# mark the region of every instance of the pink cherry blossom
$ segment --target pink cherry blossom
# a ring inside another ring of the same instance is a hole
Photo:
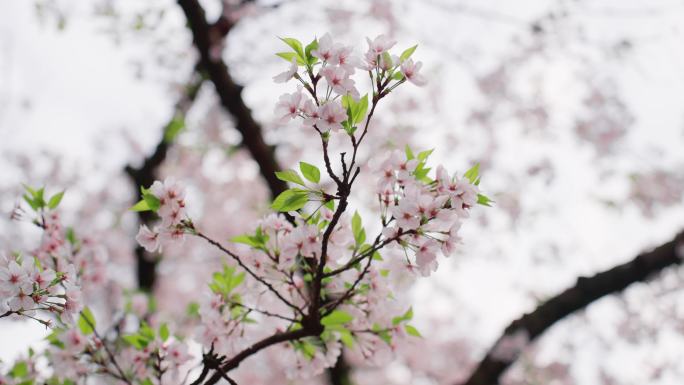
[[[7,267],[0,267],[0,290],[6,293],[10,296],[18,295],[22,291],[30,294],[32,291],[32,283],[30,278],[23,266],[21,266],[15,261],[11,261]]]
[[[297,117],[301,107],[303,103],[303,96],[302,92],[298,90],[294,93],[282,95],[276,105],[276,114],[279,118],[280,122],[285,122],[289,120]]]
[[[344,46],[340,45],[334,50],[334,54],[331,60],[331,64],[337,65],[344,69],[349,75],[354,74],[355,70],[360,64],[360,60],[353,52],[353,47],[349,46]]]
[[[368,43],[369,47],[368,51],[373,53],[376,55],[380,55],[393,47],[396,43],[396,41],[390,38],[383,34],[376,37],[375,39],[371,40],[367,37],[366,39]]]
[[[405,230],[412,230],[418,228],[420,225],[420,219],[418,216],[418,207],[416,203],[412,201],[407,199],[402,199],[397,206],[393,207],[391,211],[397,223],[397,226]]]
[[[437,267],[436,257],[438,256],[436,254],[439,250],[439,244],[434,239],[428,239],[419,244],[416,253],[416,263],[420,271],[423,276],[428,276],[431,272],[436,271]]]
[[[333,58],[334,52],[333,47],[334,49],[334,44],[331,35],[327,33],[318,40],[318,48],[311,51],[311,55],[320,59],[321,61],[326,62]]]
[[[320,73],[326,80],[328,84],[333,90],[335,92],[340,95],[345,95],[349,93],[358,98],[358,92],[354,86],[355,82],[349,78],[349,74],[342,67],[336,66],[328,66],[320,70]]]
[[[288,81],[294,77],[298,70],[298,66],[297,62],[295,58],[293,58],[291,62],[290,66],[287,71],[281,73],[273,77],[274,82],[279,83],[284,83]]]
[[[136,241],[145,249],[150,252],[154,252],[161,249],[161,242],[160,235],[157,231],[153,231],[148,228],[146,224],[142,224],[136,237]]]
[[[320,118],[317,124],[319,128],[324,131],[328,131],[331,130],[336,131],[343,127],[341,123],[347,119],[347,113],[339,101],[334,100],[328,102],[320,108]]]
[[[314,102],[309,99],[306,99],[301,109],[305,116],[304,123],[304,127],[312,127],[317,124],[320,118],[320,108],[314,104]]]
[[[410,58],[401,63],[401,71],[407,80],[418,86],[422,86],[427,84],[427,80],[419,72],[423,64],[419,61],[415,63]]]
[[[13,297],[9,302],[9,306],[12,311],[22,311],[26,313],[30,313],[36,306],[35,302],[31,296],[31,291],[25,292],[22,290]]]

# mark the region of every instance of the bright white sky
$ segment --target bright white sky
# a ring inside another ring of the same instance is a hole
[[[504,215],[490,214],[491,225],[485,234],[475,222],[464,229],[466,245],[460,257],[440,270],[431,284],[420,285],[415,292],[417,314],[453,316],[455,309],[463,312],[456,335],[466,335],[487,345],[511,319],[534,306],[533,296],[545,297],[571,284],[578,274],[588,274],[631,258],[641,249],[668,239],[684,225],[681,204],[671,210],[659,212],[656,220],[645,220],[633,206],[620,210],[607,209],[595,198],[612,198],[625,192],[625,184],[593,171],[599,161],[571,135],[572,116],[584,89],[577,84],[577,72],[588,57],[598,79],[612,73],[618,81],[621,93],[637,118],[636,126],[614,160],[618,172],[661,166],[683,168],[681,147],[684,130],[680,91],[684,85],[684,61],[681,33],[684,11],[675,1],[639,2],[601,1],[595,6],[582,7],[577,16],[587,36],[584,43],[572,42],[532,64],[518,78],[522,92],[532,89],[526,83],[541,75],[543,96],[552,106],[551,128],[543,134],[523,135],[521,128],[506,124],[498,134],[496,163],[514,170],[521,157],[551,156],[557,169],[554,184],[532,183],[526,186],[524,170],[485,176],[485,186],[503,195],[511,182],[515,190],[522,190],[524,214],[518,227],[512,231]],[[44,149],[61,152],[74,162],[97,163],[104,174],[118,170],[132,157],[129,145],[119,134],[123,129],[145,149],[153,144],[163,123],[168,119],[174,99],[168,85],[171,80],[182,84],[189,60],[160,71],[146,55],[154,36],[120,34],[121,45],[108,33],[111,23],[91,17],[90,6],[70,4],[66,30],[56,34],[53,20],[40,24],[31,1],[5,1],[0,4],[0,151],[26,151],[37,154]],[[427,1],[412,12],[399,36],[421,43],[420,55],[436,81],[444,83],[440,114],[423,122],[434,128],[462,130],[465,156],[453,162],[462,165],[469,160],[467,146],[479,147],[480,134],[469,132],[464,120],[467,110],[479,101],[468,65],[481,74],[510,51],[510,37],[523,29],[517,21],[530,19],[548,10],[548,2],[527,0],[523,2],[488,1],[502,22],[483,21],[476,12],[446,18],[438,1]],[[247,82],[246,99],[253,105],[271,105],[277,98],[269,79],[282,66],[275,59],[238,75]],[[8,360],[24,349],[26,342],[38,342],[43,334],[37,326],[3,323],[0,332],[0,359]],[[623,60],[604,61],[595,47],[625,35],[635,40],[635,52]],[[172,1],[155,1],[174,10],[165,25],[171,37],[161,47],[179,53],[189,44]],[[591,308],[587,316],[602,335],[610,335],[617,303],[608,301]],[[585,358],[574,356],[579,383],[595,383],[595,347],[588,333]],[[606,360],[613,366],[638,363],[648,352],[648,347],[628,346]],[[236,41],[257,41],[261,28],[239,28],[230,37]],[[306,25],[284,26],[268,29],[289,36],[313,35]],[[275,40],[255,46],[253,60],[266,57],[278,45]],[[562,325],[546,338],[548,350],[554,352],[553,342],[567,340]],[[254,22],[257,27],[273,24],[279,16],[276,12]],[[557,260],[548,255],[550,243],[561,247]],[[449,160],[450,148],[437,148],[436,157]],[[626,374],[638,378],[638,365],[627,365]],[[269,119],[270,107],[255,112],[260,119]],[[661,347],[660,355],[676,354],[678,350]],[[398,8],[413,9],[405,1]],[[311,23],[320,26],[325,22],[320,18]],[[358,31],[358,38],[374,32]],[[0,180],[1,186],[18,181]],[[135,76],[141,67],[145,77]],[[435,290],[435,282],[447,291]],[[567,36],[560,30],[558,40]]]

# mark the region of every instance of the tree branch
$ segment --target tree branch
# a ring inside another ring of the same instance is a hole
[[[526,335],[528,345],[557,322],[570,315],[585,308],[593,302],[607,295],[618,293],[634,283],[644,281],[668,267],[681,264],[684,257],[684,231],[672,240],[648,252],[643,253],[630,261],[589,277],[578,277],[577,284],[543,303],[533,311],[512,322],[482,360],[470,377],[463,385],[487,385],[498,384],[501,376],[517,359],[524,347],[518,349],[510,354],[500,354],[502,342],[516,335]]]
[[[127,165],[124,170],[131,180],[134,188],[134,201],[138,200],[140,195],[138,188],[142,186],[149,187],[158,177],[158,170],[165,159],[172,140],[169,136],[171,130],[178,124],[178,120],[184,117],[194,101],[204,80],[203,76],[195,71],[190,81],[185,86],[184,93],[175,106],[173,115],[164,128],[161,138],[152,154],[145,158],[141,166],[137,167]],[[156,280],[156,267],[157,261],[140,246],[136,246],[135,252],[137,261],[137,280],[139,288],[146,291],[152,291]],[[139,223],[144,224],[149,224],[155,219],[151,211],[140,211],[138,215]]]
[[[268,184],[271,194],[274,197],[287,189],[286,183],[278,179],[275,174],[280,168],[275,158],[274,151],[263,139],[261,126],[254,119],[250,110],[246,105],[241,95],[243,87],[235,83],[230,75],[227,66],[219,54],[215,54],[217,45],[221,45],[221,39],[217,39],[215,30],[207,21],[205,12],[198,0],[177,0],[186,17],[193,36],[194,44],[200,56],[200,64],[214,85],[222,105],[235,119],[235,127],[242,136],[242,144],[249,152],[258,165],[262,176]],[[227,26],[228,30],[233,26]]]

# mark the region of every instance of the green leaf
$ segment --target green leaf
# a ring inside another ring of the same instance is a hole
[[[143,341],[139,335],[135,334],[131,335],[124,335],[122,338],[123,340],[134,347],[138,350],[140,350],[146,346],[147,344]]]
[[[75,245],[77,241],[76,235],[74,230],[72,227],[68,227],[66,230],[66,238],[71,245]]]
[[[183,114],[177,113],[174,117],[167,125],[164,131],[164,141],[167,143],[172,143],[185,127],[185,120]]]
[[[145,380],[140,383],[140,385],[154,385],[153,381],[149,378],[146,378]]]
[[[304,59],[306,58],[304,50],[300,41],[296,39],[292,38],[280,38],[281,40],[293,49],[295,53],[300,57],[298,58]]]
[[[159,337],[160,337],[162,341],[166,341],[169,337],[170,333],[169,332],[168,325],[165,323],[164,323],[160,326],[159,333]]]
[[[275,172],[276,177],[280,180],[297,184],[304,186],[305,186],[305,182],[304,182],[296,171],[289,169],[288,170],[280,171]]]
[[[395,80],[400,81],[404,79],[404,76],[399,70],[392,75],[392,79]]]
[[[346,347],[350,349],[353,348],[354,342],[354,338],[352,334],[352,333],[347,330],[345,331],[347,332],[340,332],[340,339]]]
[[[395,326],[405,321],[409,321],[413,318],[413,314],[412,307],[410,307],[402,316],[394,317],[392,320],[393,325]]]
[[[321,325],[326,326],[339,325],[347,323],[353,320],[353,316],[348,313],[341,310],[335,310],[325,317],[321,318]]]
[[[289,189],[278,195],[271,205],[272,209],[282,212],[286,212],[293,211],[300,209],[308,202],[308,193],[306,190],[296,189]]]
[[[414,53],[417,48],[418,45],[414,45],[414,46],[404,50],[400,56],[400,61],[402,62],[409,58]]]
[[[28,195],[24,194],[23,197],[24,199],[34,211],[37,211],[39,208],[38,204],[34,202],[34,200],[30,197]]]
[[[368,108],[368,96],[366,93],[359,101],[356,105],[353,114],[353,124],[359,124],[365,119]]]
[[[94,327],[96,326],[96,322],[94,317],[91,311],[88,307],[84,307],[80,314],[78,322],[78,326],[80,330],[84,335],[88,335],[94,333]]]
[[[494,203],[495,202],[488,197],[482,194],[478,194],[477,198],[477,203],[484,206],[490,207],[493,205],[490,203]]]
[[[151,210],[156,212],[160,207],[161,205],[159,198],[158,198],[154,195],[150,193],[146,193],[144,194],[143,195],[143,199],[147,204],[150,209]]]
[[[301,344],[301,349],[304,354],[307,358],[311,359],[315,356],[316,352],[316,346],[304,340]]]
[[[146,200],[141,200],[140,201],[130,208],[129,209],[129,210],[138,212],[151,211],[151,209]]]
[[[250,246],[255,247],[257,246],[256,242],[253,241],[251,236],[247,235],[239,235],[234,237],[233,237],[229,240],[234,243],[238,243],[245,244]]]
[[[315,39],[305,47],[305,55],[309,65],[312,65],[318,62],[318,58],[315,57],[311,55],[311,51],[318,49],[319,44],[317,39]]]
[[[420,152],[417,156],[417,158],[418,160],[423,162],[427,160],[434,150],[435,149],[429,149],[431,150],[427,150]]]
[[[411,160],[415,158],[415,156],[412,151],[408,144],[407,144],[405,148],[405,152],[406,154],[407,160]]]
[[[464,177],[468,179],[471,183],[476,183],[479,173],[479,168],[480,164],[478,162],[477,164],[467,171],[464,175]]]
[[[276,53],[276,56],[278,56],[291,63],[293,59],[296,59],[297,64],[301,65],[305,65],[306,64],[296,53],[292,52],[279,52],[281,53]]]
[[[404,327],[407,334],[413,336],[418,337],[422,337],[422,336],[418,330],[416,328],[411,325],[406,324]]]
[[[393,67],[394,64],[393,63],[392,58],[388,51],[386,51],[382,53],[382,62],[383,60],[384,67],[389,67],[387,68]]]
[[[26,362],[24,361],[18,361],[13,367],[10,372],[10,375],[14,378],[22,378],[27,376],[28,374],[28,366]]]
[[[62,191],[54,195],[49,199],[48,206],[49,209],[55,209],[60,203],[64,195],[65,191]]]
[[[362,220],[360,216],[356,210],[352,218],[352,232],[357,245],[363,244],[366,238],[365,230],[362,226]]]
[[[60,348],[60,349],[64,349],[65,346],[63,342],[59,339],[60,332],[61,331],[56,329],[49,335],[45,338],[49,343],[49,344]]]
[[[319,169],[315,166],[305,162],[300,162],[299,165],[303,176],[308,180],[314,183],[318,183],[320,180],[320,173]]]
[[[197,302],[193,302],[189,303],[186,309],[186,314],[191,317],[194,317],[199,316],[199,312],[200,306]]]

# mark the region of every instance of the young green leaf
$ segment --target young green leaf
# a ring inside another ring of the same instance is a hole
[[[144,194],[143,195],[143,199],[147,204],[150,209],[151,210],[156,212],[159,208],[160,208],[161,204],[160,200],[154,195],[150,193],[146,193]]]
[[[411,325],[406,324],[404,327],[407,334],[413,336],[418,337],[422,337],[422,336],[418,330],[416,328]]]
[[[392,321],[393,325],[395,326],[405,321],[409,321],[413,318],[413,314],[412,307],[410,307],[402,316],[398,316],[393,318]]]
[[[404,50],[400,56],[400,61],[402,62],[408,59],[414,53],[417,48],[418,45],[414,45],[414,46]]]
[[[27,376],[28,374],[28,366],[26,362],[24,361],[18,361],[13,367],[10,372],[10,375],[14,378],[23,378]]]
[[[321,319],[321,324],[324,326],[341,325],[349,322],[353,320],[353,316],[350,314],[341,310],[334,310],[333,312],[326,316]]]
[[[492,200],[488,197],[482,194],[478,194],[477,198],[477,203],[484,206],[491,207],[494,202],[493,200]]]
[[[296,171],[289,169],[287,170],[281,171],[277,171],[275,174],[278,179],[287,182],[289,182],[305,186],[305,183]]]
[[[362,245],[365,240],[366,236],[364,228],[362,226],[362,220],[358,212],[355,212],[352,218],[352,232],[357,245]]]
[[[277,196],[271,205],[272,209],[282,212],[286,212],[298,210],[302,208],[308,201],[308,193],[306,190],[296,189],[288,189]]]
[[[314,183],[318,183],[320,180],[320,173],[319,169],[315,166],[305,162],[301,162],[299,163],[302,174],[306,179]]]
[[[311,52],[317,49],[318,49],[319,44],[317,39],[315,39],[305,47],[305,54],[308,64],[308,65],[312,65],[318,62],[318,58],[315,57],[311,55]]]
[[[479,163],[475,165],[464,174],[464,177],[470,181],[470,183],[476,183],[479,173]]]
[[[185,120],[183,115],[179,113],[175,115],[173,119],[168,123],[164,131],[164,141],[167,143],[172,143],[182,131],[185,127]]]
[[[366,94],[360,99],[358,103],[356,103],[353,112],[353,124],[359,124],[365,119],[368,108],[368,95]]]
[[[96,326],[96,322],[94,317],[91,311],[88,307],[84,307],[80,314],[80,316],[77,323],[80,330],[84,335],[88,335],[94,333],[94,327]]]
[[[151,211],[151,209],[147,202],[143,199],[138,202],[128,210],[139,212],[147,211]]]
[[[168,327],[169,326],[165,323],[163,323],[160,327],[159,332],[159,336],[162,341],[166,341],[169,337],[170,335]]]
[[[282,41],[292,48],[297,55],[302,59],[305,59],[305,53],[301,43],[299,40],[292,38],[280,38]]]
[[[62,191],[54,195],[49,199],[48,206],[49,209],[55,209],[60,203],[65,193],[66,192]]]
[[[281,53],[276,53],[276,56],[278,56],[291,63],[293,58],[296,59],[297,64],[300,65],[305,65],[304,61],[294,52],[279,52]]]
[[[405,147],[405,152],[407,159],[407,160],[411,160],[415,158],[415,156],[412,151],[408,144]]]

